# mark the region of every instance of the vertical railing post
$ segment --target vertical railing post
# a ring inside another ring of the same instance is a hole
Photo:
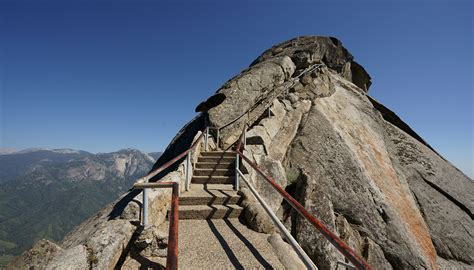
[[[235,190],[239,191],[239,172],[238,174],[239,170],[239,154],[237,153],[236,152],[235,168]]]
[[[178,270],[178,255],[179,251],[178,244],[179,243],[178,239],[179,235],[178,231],[179,221],[179,192],[180,188],[178,183],[173,183],[172,190],[172,199],[170,212],[169,217],[169,230],[168,243],[167,254],[166,269],[173,270]]]
[[[189,189],[190,182],[191,168],[191,150],[187,155],[186,159],[185,182],[185,190],[188,191]]]
[[[245,149],[246,145],[246,133],[244,129],[243,140],[243,149]]]
[[[143,205],[143,222],[142,222],[144,227],[146,227],[148,222],[148,192],[146,188],[144,188],[142,193],[143,197],[142,203]]]
[[[209,151],[208,150],[208,143],[209,131],[209,127],[206,127],[205,132],[205,152]]]
[[[221,130],[217,129],[217,134],[216,143],[216,147],[219,148],[219,142],[220,138],[219,140],[220,136],[220,131]]]

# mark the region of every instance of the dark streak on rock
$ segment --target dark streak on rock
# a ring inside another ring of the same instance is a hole
[[[424,182],[437,191],[445,197],[450,201],[457,206],[464,212],[472,219],[474,220],[474,216],[472,212],[470,211],[468,207],[467,207],[455,198],[448,193],[443,190],[442,188],[437,185],[426,179],[420,174],[420,176],[424,181]]]

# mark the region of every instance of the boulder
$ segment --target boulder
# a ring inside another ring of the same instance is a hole
[[[19,256],[15,258],[6,265],[5,270],[13,270],[13,269],[17,270],[41,269],[45,269],[46,266],[52,259],[63,251],[61,247],[54,243],[48,240],[42,239],[34,244],[30,249],[26,251]]]
[[[288,112],[282,120],[279,125],[278,132],[273,136],[270,147],[268,147],[268,155],[275,160],[279,161],[283,161],[287,151],[297,132],[301,122],[303,115],[308,112],[311,106],[311,102],[308,100],[301,100],[295,104],[295,109]]]
[[[299,37],[274,46],[266,51],[253,62],[250,67],[223,85],[217,93],[199,106],[200,114],[183,127],[171,142],[153,168],[158,168],[188,148],[207,125],[221,128],[220,145],[229,148],[239,137],[243,129],[247,129],[247,145],[243,153],[270,175],[312,214],[376,269],[472,269],[474,265],[473,211],[474,207],[474,182],[441,156],[393,112],[367,95],[371,82],[371,77],[335,37]],[[48,243],[43,251],[25,253],[24,265],[56,265],[60,257],[65,267],[74,263],[80,266],[87,264],[92,268],[104,269],[126,265],[136,265],[136,261],[125,258],[133,245],[143,253],[137,260],[147,256],[160,256],[150,251],[157,246],[164,246],[165,239],[157,236],[155,230],[139,232],[141,197],[139,191],[130,191],[79,226],[66,236],[61,247]],[[304,249],[320,269],[337,269],[338,262],[347,261],[316,229],[287,204],[283,202],[282,197],[260,176],[244,162],[240,165],[250,182],[279,216]],[[259,232],[273,233],[275,229],[269,217],[242,184],[241,193],[244,197],[244,218],[250,227]],[[169,191],[152,191],[150,197],[151,218],[154,224],[163,223],[169,202]],[[184,181],[183,159],[150,180]],[[285,254],[287,246],[275,233],[269,240],[279,254]],[[289,252],[281,262],[290,268],[292,264]],[[192,155],[194,162],[199,150]]]
[[[97,263],[98,259],[93,253],[89,253],[86,247],[82,245],[78,245],[78,246],[65,250],[53,258],[49,263],[46,268],[48,270],[87,270],[91,267]]]
[[[143,257],[166,256],[166,249],[168,245],[168,232],[161,229],[154,225],[148,227],[141,231],[139,235],[135,241],[131,252],[138,253]]]
[[[371,238],[367,236],[361,236],[366,233],[362,233],[357,230],[357,225],[349,223],[344,217],[343,215],[338,215],[335,222],[336,228],[340,238],[351,247],[366,260],[369,265],[377,266],[381,269],[392,269],[392,267],[385,257],[383,251],[379,245],[374,242]]]
[[[310,212],[344,240],[376,269],[468,269],[474,265],[472,253],[474,240],[472,235],[474,202],[473,181],[458,170],[442,157],[393,112],[367,95],[371,82],[371,77],[335,37],[303,37],[293,39],[274,46],[263,53],[248,68],[221,87],[216,93],[225,95],[224,101],[208,110],[207,119],[210,125],[222,127],[221,138],[224,146],[231,146],[239,137],[244,127],[248,130],[247,145],[243,153],[268,172]],[[240,167],[247,172],[251,182],[279,215],[320,269],[336,269],[337,261],[345,260],[320,233],[284,203],[278,194],[245,163]],[[269,231],[261,209],[247,202],[247,220],[256,230]],[[173,141],[169,148],[177,148],[178,141]],[[292,177],[289,187],[286,178],[287,174]]]
[[[305,265],[290,245],[284,241],[280,235],[275,233],[268,236],[268,241],[272,246],[274,250],[280,261],[285,268],[289,270],[306,269]]]
[[[221,134],[223,142],[227,142],[230,133],[238,133],[239,129],[241,132],[241,121],[234,123],[252,109],[253,105],[260,100],[265,98],[273,89],[277,85],[282,84],[291,77],[295,69],[295,66],[289,57],[281,56],[283,57],[277,57],[254,66],[228,82],[218,90],[218,93],[226,96],[225,100],[217,106],[209,109],[208,114],[210,125],[217,127],[222,127]]]
[[[243,217],[245,220],[247,225],[254,230],[258,232],[267,233],[272,233],[275,231],[275,227],[271,219],[261,205],[255,198],[249,189],[243,186],[239,192],[239,193],[243,198],[241,205],[244,208],[243,213]]]
[[[342,74],[345,78],[353,83],[366,92],[368,92],[368,90],[371,84],[371,78],[370,76],[361,65],[354,61],[350,61],[345,64],[343,69]]]
[[[289,56],[295,64],[297,70],[303,69],[315,64],[323,63],[332,70],[344,75],[345,78],[367,92],[371,84],[371,77],[361,65],[353,61],[353,56],[342,45],[341,41],[333,37],[309,36],[301,36],[274,46],[266,51],[253,62],[251,66],[264,62],[274,57]]]

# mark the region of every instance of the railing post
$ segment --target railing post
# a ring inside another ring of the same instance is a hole
[[[142,203],[143,207],[143,220],[142,222],[144,227],[146,227],[148,222],[148,192],[146,188],[144,188],[142,193],[143,197]]]
[[[219,143],[220,131],[221,130],[217,129],[217,134],[216,143],[216,147],[219,148]]]
[[[246,145],[246,133],[244,129],[243,140],[243,149],[245,149]]]
[[[186,159],[185,182],[185,190],[187,191],[189,190],[191,169],[191,150],[187,155]]]
[[[235,169],[235,190],[239,191],[239,154],[237,153],[236,152]]]
[[[178,252],[179,254],[178,242],[179,232],[178,234],[179,218],[179,192],[180,188],[178,183],[173,183],[172,190],[172,199],[170,212],[169,219],[169,230],[168,243],[167,254],[166,269],[173,270],[178,270]]]
[[[209,151],[208,150],[208,143],[209,131],[209,127],[206,127],[205,132],[205,152]]]

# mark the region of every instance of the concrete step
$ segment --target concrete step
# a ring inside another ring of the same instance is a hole
[[[179,205],[220,205],[239,204],[241,200],[241,196],[237,195],[237,191],[233,190],[233,185],[205,184],[191,184],[190,191],[182,192],[179,198]]]
[[[193,176],[191,180],[191,183],[196,184],[233,184],[234,182],[234,176]]]
[[[184,205],[179,207],[179,220],[194,219],[221,219],[236,218],[240,215],[242,211],[242,207],[235,205],[214,205],[210,206],[206,205]]]
[[[231,176],[235,175],[235,169],[231,168],[222,169],[218,169],[210,168],[211,169],[205,168],[197,168],[193,171],[193,175],[198,176]]]
[[[252,230],[235,218],[221,220],[179,220],[179,269],[285,269],[276,253],[274,248],[269,243],[267,239],[270,235],[263,233],[259,233]],[[166,257],[159,257],[161,265],[166,265]],[[292,268],[290,264],[290,269],[300,269],[297,264]],[[139,256],[143,268],[144,263],[141,256]],[[140,268],[140,263],[139,266],[129,269],[136,269]],[[164,228],[168,228],[166,222]]]
[[[228,157],[235,157],[236,153],[232,151],[210,151],[208,152],[201,152],[201,155],[205,157],[209,156],[216,157],[216,156],[219,157],[225,156]]]
[[[235,160],[235,156],[199,156],[198,158],[198,162],[204,162],[221,163],[230,163],[234,161]]]
[[[196,168],[211,169],[224,169],[233,168],[235,167],[235,163],[234,161],[232,162],[222,162],[218,163],[212,162],[197,162],[196,164]]]

